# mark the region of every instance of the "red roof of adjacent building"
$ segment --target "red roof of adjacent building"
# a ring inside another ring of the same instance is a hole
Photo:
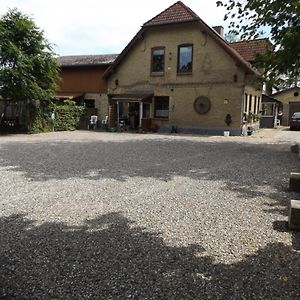
[[[240,53],[244,59],[252,63],[255,59],[257,54],[264,54],[271,45],[271,44],[268,39],[263,38],[265,39],[258,39],[254,40],[242,41],[230,43],[230,46]]]
[[[174,4],[153,18],[146,22],[143,26],[149,26],[166,24],[182,22],[187,22],[199,20],[199,18],[196,13],[194,13],[191,9],[186,6],[180,1],[179,1]]]

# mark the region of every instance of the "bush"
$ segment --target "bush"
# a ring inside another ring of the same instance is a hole
[[[47,126],[48,128],[47,111],[47,103],[44,103],[39,101],[35,101],[31,100],[27,104],[22,116],[21,117],[21,122],[24,127],[25,131],[32,134],[48,131]],[[46,117],[45,115],[46,112]]]
[[[81,117],[84,115],[85,111],[85,107],[76,105],[74,101],[67,100],[60,104],[53,104],[52,109],[52,111],[55,111],[54,130],[57,131],[63,131],[74,130],[78,128]],[[49,121],[52,122],[52,120]]]

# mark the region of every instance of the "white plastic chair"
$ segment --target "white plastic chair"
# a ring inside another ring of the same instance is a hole
[[[88,129],[92,129],[90,128],[95,129],[97,126],[98,116],[94,115],[93,114],[90,118],[89,125],[88,124]]]
[[[108,124],[108,116],[106,116],[105,119],[104,118],[101,122],[101,126],[102,128],[106,128]]]

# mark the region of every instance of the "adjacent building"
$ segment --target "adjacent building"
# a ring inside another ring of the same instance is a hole
[[[291,87],[293,88],[286,89],[273,94],[271,96],[277,100],[281,102],[282,106],[282,113],[281,111],[282,117],[282,125],[287,126],[289,125],[289,121],[294,112],[300,112],[300,88],[298,87]]]
[[[113,62],[116,59],[117,55],[113,54],[111,55],[90,55],[68,56],[63,56],[59,58],[59,63],[61,70],[59,86],[55,96],[59,99],[67,99],[85,102],[87,108],[90,115],[96,115],[103,120],[108,113],[107,88],[107,83],[103,75],[106,70]]]

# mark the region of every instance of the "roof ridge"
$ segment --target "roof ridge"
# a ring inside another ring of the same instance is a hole
[[[143,24],[142,27],[154,25],[159,25],[163,24],[176,22],[176,23],[180,22],[184,22],[197,20],[201,18],[193,11],[181,1],[178,1],[173,4],[152,18]],[[187,16],[180,18],[182,19],[166,20],[159,20],[157,19],[161,18],[169,12],[169,13],[175,11],[175,6],[179,6],[183,9],[184,9],[187,14],[189,18],[187,18]]]
[[[250,42],[259,41],[264,41],[262,40],[266,41],[270,41],[269,40],[268,38],[257,38],[259,39],[244,40],[237,41],[233,42],[229,42],[230,46],[231,44],[242,43]]]
[[[272,96],[282,93],[287,92],[294,89],[300,89],[300,87],[298,86],[294,86],[292,87],[283,89],[272,94],[270,95]]]
[[[175,2],[179,4],[184,8],[189,11],[190,14],[194,16],[193,17],[198,19],[200,18],[191,8],[186,5],[181,1],[177,1],[179,2]]]
[[[85,57],[90,56],[88,57],[97,56],[109,56],[120,55],[116,53],[111,53],[113,54],[84,54],[74,55],[76,54],[72,55],[62,55],[58,56],[59,58],[64,57]]]

